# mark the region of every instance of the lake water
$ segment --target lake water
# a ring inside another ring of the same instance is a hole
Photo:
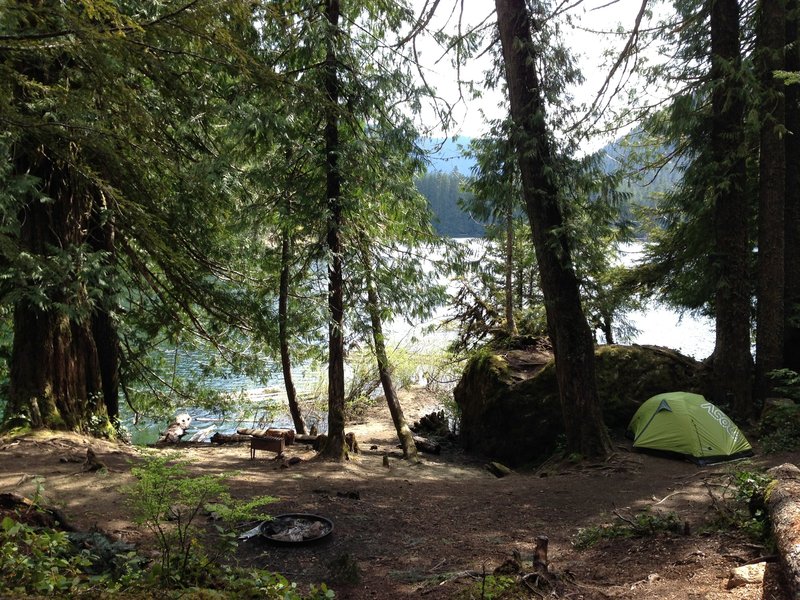
[[[709,317],[680,313],[656,302],[651,302],[644,311],[635,311],[626,315],[632,324],[639,330],[639,334],[632,339],[630,343],[665,346],[702,361],[713,352],[715,340],[715,324]],[[620,262],[627,266],[633,266],[642,257],[643,245],[640,241],[623,246],[620,253]]]
[[[215,381],[214,388],[235,392],[244,391],[251,406],[268,407],[268,411],[247,414],[239,412],[233,415],[219,415],[185,407],[195,420],[186,440],[193,435],[207,439],[215,431],[230,433],[241,427],[263,426],[293,427],[286,406],[286,398],[281,373],[277,369],[265,387],[243,377]],[[626,316],[639,332],[629,343],[665,346],[700,360],[710,355],[714,345],[714,324],[710,319],[677,312],[657,303],[651,303],[646,310],[633,312]],[[385,327],[389,346],[400,346],[411,352],[422,354],[442,350],[454,338],[454,331],[441,328],[429,331],[431,326],[439,325],[449,316],[448,307],[441,307],[432,319],[423,323],[409,323],[405,318],[397,318]],[[308,364],[298,365],[294,373],[298,394],[311,394],[327,376],[323,366]],[[124,420],[135,444],[153,443],[167,423],[149,421],[135,424],[130,416]],[[641,254],[642,245],[634,243],[624,247],[620,259],[625,264],[633,264]],[[307,415],[309,425],[316,422],[321,432],[326,430],[327,420],[324,412]],[[480,253],[483,240],[470,238],[458,241],[470,247],[474,257]],[[455,291],[455,282],[446,282],[451,292]]]

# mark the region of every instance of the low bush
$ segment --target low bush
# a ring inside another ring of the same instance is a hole
[[[676,534],[682,531],[683,525],[677,515],[673,512],[665,513],[646,510],[630,518],[617,515],[619,521],[613,523],[583,528],[579,530],[572,542],[574,547],[579,550],[592,547],[600,541],[606,539],[627,538],[653,536],[662,533],[671,533]]]

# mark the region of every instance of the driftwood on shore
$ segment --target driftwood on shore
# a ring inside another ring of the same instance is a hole
[[[182,437],[185,435],[187,430],[190,426],[192,418],[188,413],[181,413],[176,415],[172,423],[169,424],[166,429],[159,438],[156,443],[159,444],[176,444],[180,442]]]

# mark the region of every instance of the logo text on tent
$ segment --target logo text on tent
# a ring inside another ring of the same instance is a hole
[[[709,414],[713,418],[729,433],[735,443],[737,441],[740,434],[738,429],[720,409],[711,403],[702,403],[700,408],[705,408]]]

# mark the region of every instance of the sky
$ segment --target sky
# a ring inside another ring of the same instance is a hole
[[[575,0],[568,12],[572,19],[571,24],[564,24],[561,30],[577,59],[586,82],[570,91],[577,101],[589,105],[601,88],[609,70],[609,61],[613,59],[627,39],[626,35],[611,32],[630,30],[634,24],[643,0]],[[491,118],[502,118],[505,113],[505,100],[499,91],[487,91],[482,98],[459,104],[456,111],[456,126],[447,134],[477,137],[487,130],[482,113]],[[435,83],[438,92],[452,102],[458,98],[457,75],[448,58],[439,59],[441,52],[431,40],[418,43],[428,80]],[[471,24],[479,23],[486,19],[494,22],[494,2],[490,0],[464,0],[464,20]],[[472,61],[462,69],[462,79],[483,80],[483,73],[489,66],[488,56],[481,61]],[[441,0],[437,13],[432,25],[440,27],[447,23],[454,0]],[[612,136],[606,136],[593,142],[600,147],[611,140]],[[413,4],[418,13],[425,4],[425,0],[413,0]],[[429,123],[433,118],[429,116],[425,118]],[[441,130],[437,130],[439,136],[445,133]],[[450,24],[455,22],[452,16]]]

